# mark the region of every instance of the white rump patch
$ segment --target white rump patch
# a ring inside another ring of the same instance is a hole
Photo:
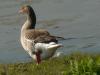
[[[36,43],[35,45],[35,49],[40,50],[54,50],[62,46],[62,44],[57,44],[54,42],[49,42],[51,43],[46,44],[48,43]]]

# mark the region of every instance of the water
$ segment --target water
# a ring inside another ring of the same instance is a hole
[[[19,39],[20,37],[20,29],[23,24],[25,20],[25,16],[22,16],[24,15],[18,13],[19,9],[22,5],[27,4],[31,5],[34,9],[36,13],[37,17],[37,28],[43,28],[48,30],[51,34],[65,37],[68,40],[60,41],[60,42],[65,46],[57,51],[57,52],[61,51],[59,52],[66,54],[71,53],[74,51],[78,51],[92,53],[100,53],[100,1],[98,0],[32,0],[32,2],[28,2],[27,0],[0,0],[0,63],[6,63],[21,62],[30,61],[31,59],[21,46]]]

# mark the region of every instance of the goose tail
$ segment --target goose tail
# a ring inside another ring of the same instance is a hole
[[[59,44],[52,42],[48,44],[44,43],[37,43],[35,46],[36,49],[49,50],[56,50],[56,49],[64,46],[61,44]]]
[[[47,50],[48,49],[49,50],[53,50],[58,48],[63,47],[62,44],[55,44],[48,46]]]

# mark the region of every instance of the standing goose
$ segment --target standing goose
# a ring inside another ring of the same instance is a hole
[[[57,49],[58,48],[62,46],[61,44],[58,44],[58,41],[55,36],[49,35],[51,34],[47,31],[43,29],[35,29],[36,21],[36,16],[34,11],[32,7],[28,5],[23,6],[21,7],[19,12],[22,13],[26,14],[27,15],[27,19],[23,26],[22,25],[21,32],[21,43],[23,47],[29,54],[38,64],[42,61],[41,60],[47,59],[54,55],[54,54]]]

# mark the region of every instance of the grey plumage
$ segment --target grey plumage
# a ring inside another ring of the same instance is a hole
[[[28,52],[31,57],[37,61],[37,63],[39,63],[41,59],[45,59],[49,58],[54,55],[54,54],[57,49],[58,48],[62,46],[61,44],[58,44],[58,42],[57,38],[59,38],[61,37],[53,36],[47,31],[43,29],[35,29],[36,20],[36,16],[34,11],[32,7],[28,5],[25,6],[23,6],[20,10],[21,13],[26,13],[27,15],[27,19],[23,26],[22,25],[21,34],[21,43],[24,49]]]

